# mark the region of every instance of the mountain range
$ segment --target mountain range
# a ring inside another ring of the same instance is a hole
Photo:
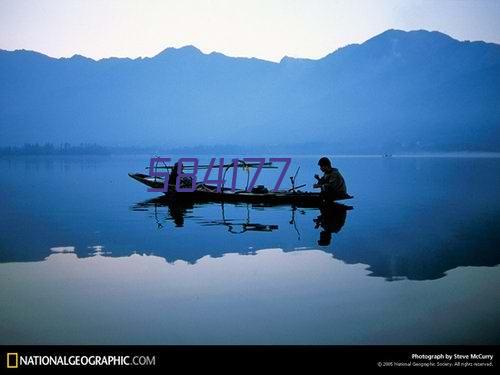
[[[309,152],[319,144],[330,146],[333,152],[388,152],[429,150],[434,151],[500,151],[500,45],[482,42],[459,41],[439,32],[389,30],[360,44],[347,45],[318,60],[284,57],[279,63],[251,58],[228,57],[220,53],[205,54],[193,46],[168,48],[152,58],[106,58],[98,61],[78,55],[68,58],[52,58],[37,52],[22,50],[10,51],[0,50],[0,146],[39,142],[96,143],[109,146],[167,145],[171,147],[219,145],[293,145],[297,152]]]

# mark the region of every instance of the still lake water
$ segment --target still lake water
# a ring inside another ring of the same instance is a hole
[[[346,179],[349,191],[355,198],[333,212],[321,213],[318,209],[221,204],[169,207],[152,198],[158,196],[127,176],[127,172],[144,172],[149,156],[76,157],[21,157],[0,159],[0,344],[447,344],[500,344],[500,157],[338,157],[333,160]],[[298,184],[306,183],[310,191],[317,157],[294,157],[289,176],[300,165]],[[272,186],[279,171],[266,171],[258,182]]]

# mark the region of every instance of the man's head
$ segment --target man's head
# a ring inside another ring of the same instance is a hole
[[[331,162],[329,158],[325,157],[323,157],[318,161],[318,165],[319,165],[322,172],[324,172],[332,168]]]

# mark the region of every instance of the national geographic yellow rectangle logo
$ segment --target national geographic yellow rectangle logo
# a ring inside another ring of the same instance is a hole
[[[18,368],[19,360],[19,358],[18,353],[7,353],[6,356],[6,367],[9,368]]]

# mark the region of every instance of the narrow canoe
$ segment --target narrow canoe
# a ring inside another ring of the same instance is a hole
[[[241,203],[248,203],[270,205],[293,205],[303,207],[316,207],[326,203],[320,195],[320,193],[314,192],[308,192],[280,190],[276,192],[249,192],[245,190],[239,190],[233,191],[229,188],[224,188],[221,192],[217,192],[217,186],[198,183],[195,191],[191,192],[170,192],[166,193],[166,198],[178,200],[182,200],[194,202],[218,202]],[[138,181],[151,188],[155,188],[160,189],[165,185],[162,179],[153,177],[139,173],[129,173],[130,177]],[[331,200],[338,201],[354,198],[348,194]]]

